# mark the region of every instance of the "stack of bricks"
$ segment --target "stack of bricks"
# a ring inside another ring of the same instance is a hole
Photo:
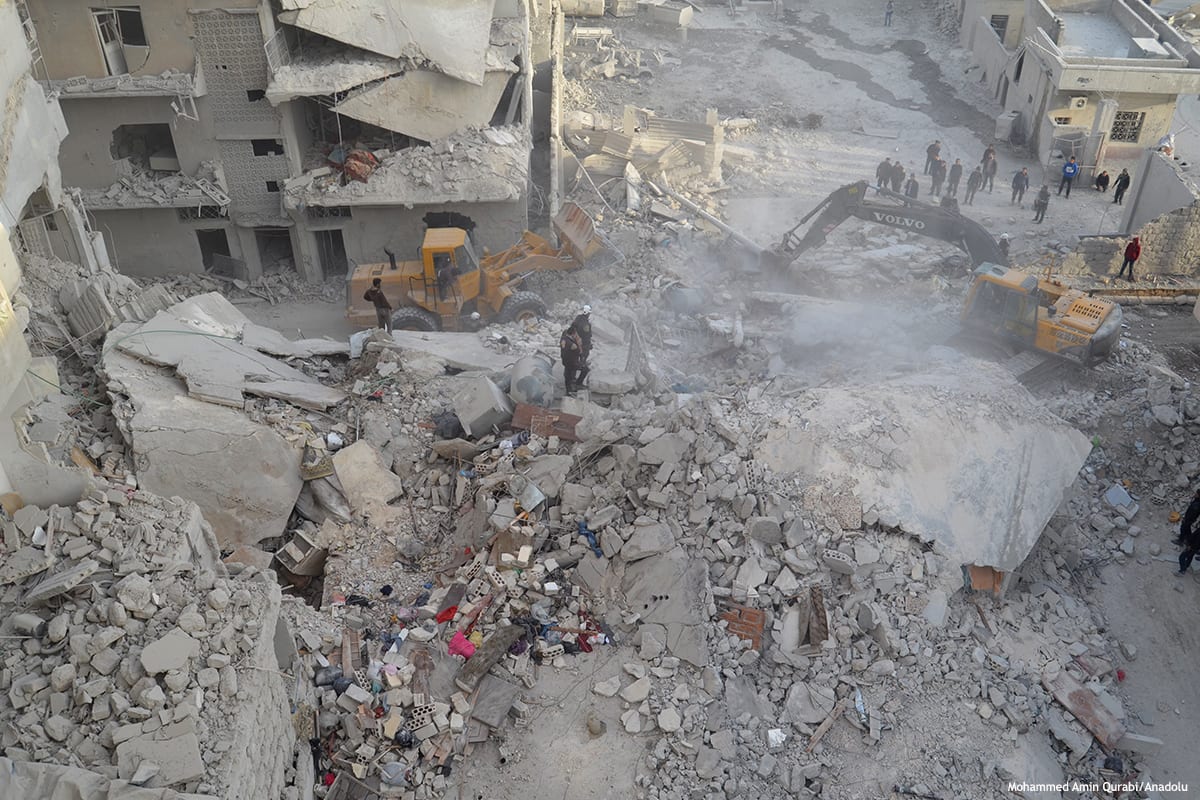
[[[719,619],[727,622],[727,631],[751,643],[751,649],[761,652],[762,638],[766,620],[766,615],[764,611],[735,603],[727,610],[719,614]]]

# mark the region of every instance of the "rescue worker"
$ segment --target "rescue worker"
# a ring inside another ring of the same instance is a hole
[[[1197,489],[1191,502],[1185,512],[1181,521],[1179,536],[1173,541],[1184,548],[1179,557],[1179,575],[1185,574],[1200,547],[1200,531],[1192,529],[1200,515],[1200,489]]]
[[[1009,253],[1011,244],[1011,240],[1009,234],[1005,233],[999,237],[998,246],[1002,255],[1004,264],[1007,265],[1009,261]]]
[[[573,322],[563,333],[560,338],[560,356],[563,366],[566,395],[574,395],[575,391],[581,387],[588,371],[582,355],[582,340]]]
[[[381,278],[375,278],[372,282],[372,287],[364,293],[363,299],[373,303],[377,319],[377,326],[391,333],[392,329],[391,316],[392,308],[381,288]]]
[[[582,358],[586,365],[592,349],[592,331],[590,320],[591,306],[585,304],[582,309],[581,313],[575,318],[572,324],[579,336],[581,343],[581,350]]]

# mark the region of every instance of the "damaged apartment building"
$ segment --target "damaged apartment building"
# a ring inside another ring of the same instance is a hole
[[[997,121],[997,139],[1028,143],[1044,164],[1055,155],[1074,155],[1086,166],[1101,164],[1104,158],[1135,157],[1169,131],[1179,95],[1200,93],[1200,56],[1187,38],[1163,19],[1148,3],[1132,0],[960,0],[960,44],[971,52],[982,70],[982,80],[1004,111]]]
[[[253,281],[265,271],[297,271],[306,281],[342,276],[351,264],[384,261],[386,248],[402,256],[417,249],[426,224],[465,226],[478,249],[508,247],[526,226],[532,94],[528,8],[521,0],[172,0],[104,7],[79,0],[27,0],[30,25],[40,41],[48,88],[59,100],[69,133],[61,148],[62,183],[78,188],[92,225],[104,238],[113,265],[126,274],[155,275],[204,271]]]

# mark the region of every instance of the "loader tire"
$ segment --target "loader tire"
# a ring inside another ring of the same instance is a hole
[[[440,330],[440,320],[434,315],[422,309],[414,307],[403,307],[396,310],[391,317],[392,326],[394,330],[426,331],[435,331]]]
[[[530,291],[520,291],[513,294],[505,300],[501,308],[499,316],[500,321],[505,323],[545,317],[547,313],[546,305],[539,295]]]

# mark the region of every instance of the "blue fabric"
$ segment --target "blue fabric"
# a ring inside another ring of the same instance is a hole
[[[1078,164],[1069,162],[1064,165],[1062,172],[1063,176],[1067,178],[1072,178],[1077,175],[1079,168]]]

